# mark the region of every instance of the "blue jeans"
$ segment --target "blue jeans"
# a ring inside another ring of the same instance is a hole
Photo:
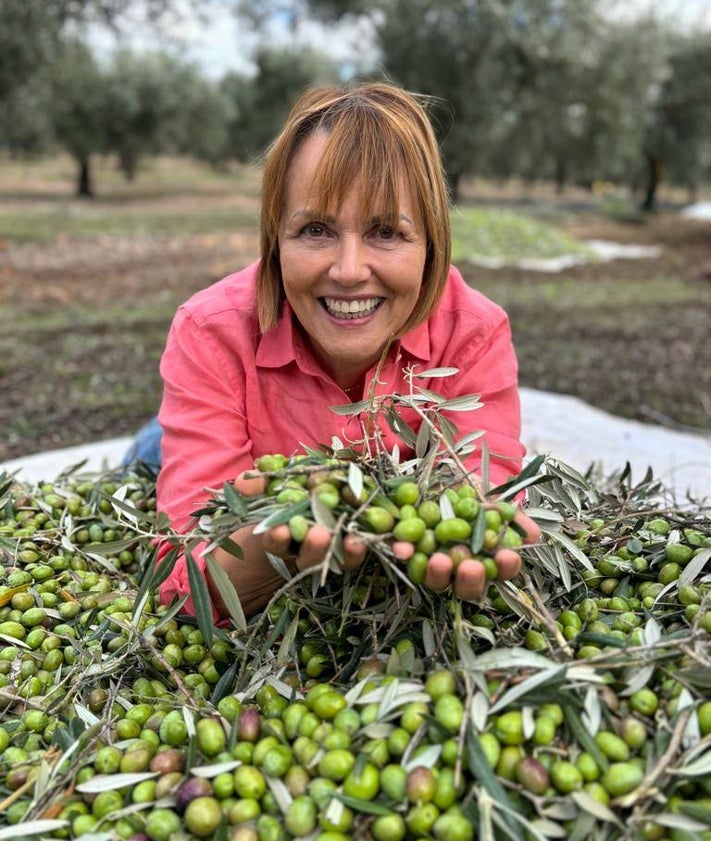
[[[161,465],[161,448],[162,430],[156,416],[139,429],[134,438],[122,461],[122,467],[138,462],[144,463],[154,468],[159,469]]]

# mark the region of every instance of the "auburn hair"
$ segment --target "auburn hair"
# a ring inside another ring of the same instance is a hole
[[[425,228],[427,247],[420,295],[411,315],[401,330],[403,334],[427,319],[439,301],[447,280],[451,255],[451,235],[449,217],[449,197],[439,147],[425,107],[426,98],[390,83],[377,82],[340,87],[319,87],[306,90],[294,104],[281,130],[265,153],[262,181],[262,202],[260,222],[260,262],[257,281],[258,318],[262,333],[277,324],[285,298],[281,274],[278,236],[284,210],[288,171],[295,154],[306,138],[320,130],[329,136],[315,176],[316,187],[323,211],[333,206],[339,207],[354,184],[362,183],[360,210],[364,217],[371,215],[373,203],[378,202],[377,212],[389,218],[398,218],[397,198],[403,177]]]

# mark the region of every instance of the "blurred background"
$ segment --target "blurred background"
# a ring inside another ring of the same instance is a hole
[[[434,98],[431,109],[451,187],[455,261],[469,282],[506,307],[511,317],[523,386],[577,396],[614,414],[690,431],[711,431],[711,185],[711,2],[695,0],[139,0],[0,0],[0,429],[0,461],[39,451],[130,433],[158,409],[161,391],[158,362],[173,311],[189,294],[256,259],[260,156],[297,94],[309,84],[386,78]]]

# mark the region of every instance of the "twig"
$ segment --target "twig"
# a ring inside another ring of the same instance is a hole
[[[170,676],[174,681],[177,687],[191,704],[196,708],[198,707],[197,702],[184,683],[180,675],[175,669],[163,656],[150,640],[150,639],[139,631],[135,631],[142,645],[145,645],[157,660],[163,665]]]

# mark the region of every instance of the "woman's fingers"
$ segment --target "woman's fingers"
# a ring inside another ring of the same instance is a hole
[[[291,533],[288,524],[281,524],[271,528],[264,533],[262,540],[262,544],[265,550],[270,553],[279,557],[284,557],[289,554],[291,539]]]
[[[434,591],[439,592],[443,591],[451,584],[452,574],[454,566],[451,558],[443,552],[436,552],[431,555],[427,564],[424,584]]]
[[[321,563],[326,555],[333,539],[331,533],[325,526],[316,524],[309,528],[304,539],[298,548],[298,553],[295,558],[298,569],[303,570]],[[264,533],[262,540],[263,549],[270,553],[286,559],[292,559],[294,555],[295,544],[293,542],[288,524],[282,524],[273,527]],[[368,547],[355,535],[346,535],[343,540],[344,556],[344,568],[352,569],[360,565],[366,557]]]
[[[485,594],[487,584],[485,567],[481,561],[473,559],[465,559],[459,563],[456,569],[453,590],[456,597],[463,600],[478,600]]]
[[[266,479],[262,476],[256,476],[248,479],[243,472],[234,481],[234,487],[237,492],[247,496],[254,496],[263,494],[266,487]]]
[[[396,559],[400,561],[407,561],[411,558],[415,551],[415,548],[414,544],[408,541],[394,541],[391,548]]]
[[[505,548],[497,551],[494,556],[498,569],[498,578],[502,580],[509,580],[515,577],[520,571],[522,563],[520,555],[512,549]]]
[[[322,562],[329,548],[332,538],[329,529],[322,525],[316,524],[310,527],[300,547],[296,560],[296,564],[299,569],[303,570]]]
[[[484,564],[478,559],[468,558],[456,565],[450,556],[440,551],[430,555],[425,574],[425,585],[435,592],[443,592],[451,586],[453,597],[473,602],[480,599],[486,594],[487,582]],[[333,538],[330,531],[324,526],[317,524],[310,527],[298,550],[296,565],[298,569],[304,570],[322,563],[330,547]],[[293,557],[293,544],[288,524],[284,524],[271,528],[263,537],[263,544],[266,551],[284,558]],[[497,578],[504,581],[513,579],[520,573],[522,562],[520,554],[512,549],[505,548],[497,551],[494,556],[498,570]],[[344,569],[355,569],[365,560],[368,550],[367,545],[355,535],[348,534],[343,537]],[[540,540],[541,533],[538,523],[518,509],[514,519],[518,526],[526,532],[525,543],[531,544]],[[235,481],[235,488],[243,493],[260,493],[264,479],[246,479],[242,476]],[[412,556],[415,547],[410,542],[398,541],[392,544],[393,553],[398,560],[405,562]]]
[[[473,558],[464,559],[455,566],[451,558],[443,552],[435,552],[429,559],[425,575],[425,584],[435,592],[442,592],[452,585],[452,592],[455,597],[463,600],[474,601],[481,599],[487,591],[487,580],[485,566],[480,560]],[[510,580],[519,574],[521,567],[521,556],[513,549],[500,549],[495,555],[498,571],[498,579],[503,580]]]
[[[514,522],[525,532],[524,543],[529,544],[534,544],[540,541],[541,531],[539,525],[519,508],[514,517]]]
[[[367,554],[367,545],[356,536],[349,534],[343,538],[344,560],[344,569],[353,569],[359,566],[364,560]]]

